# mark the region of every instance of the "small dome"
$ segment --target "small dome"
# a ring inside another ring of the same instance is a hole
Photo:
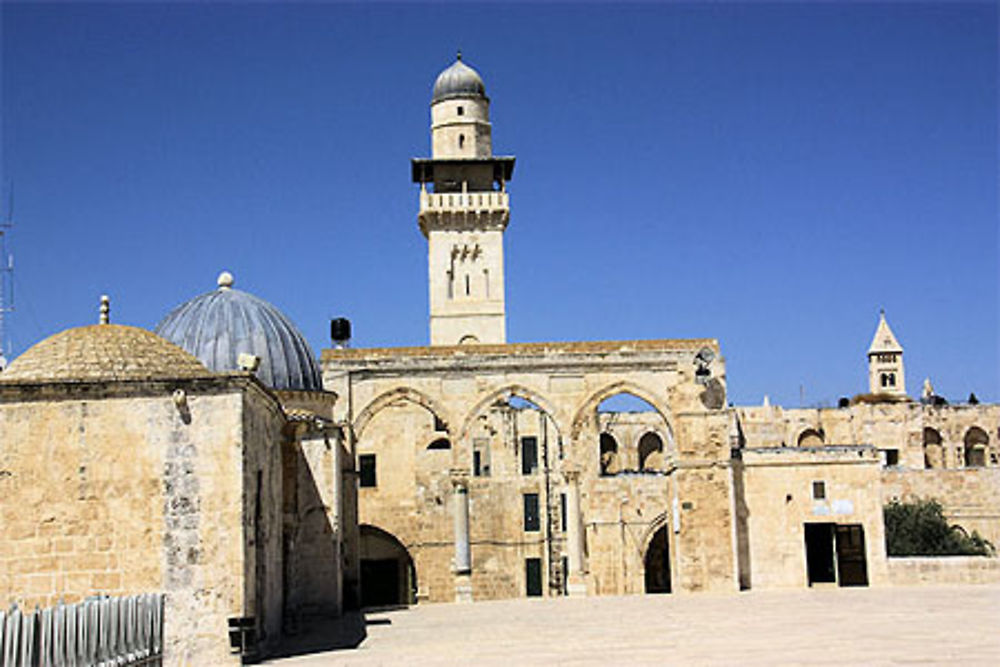
[[[0,376],[0,381],[9,382],[108,381],[188,378],[210,376],[209,370],[195,358],[175,345],[147,330],[135,327],[109,324],[100,324],[65,330],[41,341],[23,353]]]
[[[485,84],[479,74],[472,68],[464,64],[461,60],[461,54],[459,54],[455,62],[439,74],[434,85],[432,99],[432,104],[447,99],[459,97],[477,97],[486,98]]]
[[[305,338],[286,316],[271,304],[253,295],[234,288],[232,275],[225,272],[218,278],[219,289],[198,296],[177,307],[162,320],[154,331],[192,354],[213,371],[231,371],[239,369],[239,354],[250,354],[261,358],[255,375],[265,384],[273,389],[317,391],[323,388],[318,365]]]

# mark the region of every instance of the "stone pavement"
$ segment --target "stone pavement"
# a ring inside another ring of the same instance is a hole
[[[436,665],[453,664],[500,665],[545,664],[565,665],[634,664],[721,664],[758,665],[789,664],[963,664],[1000,665],[1000,585],[838,589],[713,594],[580,598],[522,599],[464,604],[427,604],[407,609],[367,614],[367,637],[357,649],[324,652],[278,660],[270,663],[291,666],[341,665]]]

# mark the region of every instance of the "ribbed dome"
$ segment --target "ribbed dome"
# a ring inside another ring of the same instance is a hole
[[[479,74],[472,68],[462,63],[460,53],[456,62],[440,73],[435,82],[432,99],[432,103],[455,97],[486,97],[485,85]]]
[[[319,367],[305,338],[284,314],[272,305],[253,295],[232,288],[232,276],[224,272],[219,279],[219,289],[200,295],[177,307],[162,320],[154,331],[194,355],[212,371],[238,370],[238,356],[245,353],[260,357],[260,365],[255,374],[263,383],[274,389],[322,390]]]
[[[209,371],[197,359],[175,345],[147,330],[130,326],[102,324],[69,329],[44,339],[19,356],[0,376],[0,382],[114,381],[119,380],[170,379],[209,376]]]

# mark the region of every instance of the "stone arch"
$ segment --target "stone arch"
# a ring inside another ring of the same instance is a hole
[[[989,444],[989,438],[985,430],[977,426],[972,426],[967,431],[964,437],[964,455],[965,467],[970,468],[977,467],[986,467],[987,463],[987,455]]]
[[[639,438],[638,447],[638,467],[640,472],[646,472],[662,468],[663,461],[664,445],[662,438],[655,430],[648,430]]]
[[[670,533],[667,512],[663,512],[653,519],[641,541],[642,546],[643,562],[644,592],[648,594],[665,593],[670,593],[672,589],[671,582],[670,551]]]
[[[923,445],[924,463],[925,469],[944,468],[944,450],[942,436],[938,430],[930,427],[923,428]]]
[[[411,605],[416,603],[417,575],[414,560],[405,545],[393,534],[379,527],[363,523],[359,527],[359,540],[362,607]]]
[[[823,429],[805,428],[798,436],[796,440],[798,447],[822,447],[825,443],[825,436]]]
[[[490,406],[499,401],[516,396],[527,400],[533,403],[543,410],[553,421],[560,436],[567,432],[564,427],[564,415],[546,398],[541,393],[523,385],[512,384],[503,386],[491,391],[476,402],[466,415],[459,432],[462,442],[468,438],[475,420]]]
[[[669,410],[653,392],[628,380],[620,380],[607,385],[590,395],[576,411],[572,420],[571,435],[573,442],[577,440],[590,419],[595,418],[597,407],[606,399],[619,394],[630,394],[641,399],[653,407],[665,422],[668,440],[673,442],[674,438],[672,416]]]
[[[368,403],[360,412],[352,425],[355,438],[360,440],[364,430],[371,421],[381,410],[399,401],[407,401],[423,407],[444,423],[447,434],[451,433],[450,419],[443,407],[424,393],[409,387],[396,387],[381,394]]]

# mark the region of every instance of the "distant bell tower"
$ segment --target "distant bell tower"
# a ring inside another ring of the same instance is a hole
[[[463,63],[459,52],[457,60],[436,78],[431,103],[431,158],[413,158],[412,179],[420,185],[419,227],[428,241],[430,316],[430,345],[497,344],[506,342],[503,243],[503,234],[509,220],[509,198],[505,185],[512,177],[515,158],[494,156],[492,150],[489,102],[482,79],[475,70]]]
[[[878,326],[868,352],[869,372],[869,391],[873,394],[889,394],[901,396],[906,396],[903,360],[902,361],[903,350],[888,324],[883,309],[880,313]]]

